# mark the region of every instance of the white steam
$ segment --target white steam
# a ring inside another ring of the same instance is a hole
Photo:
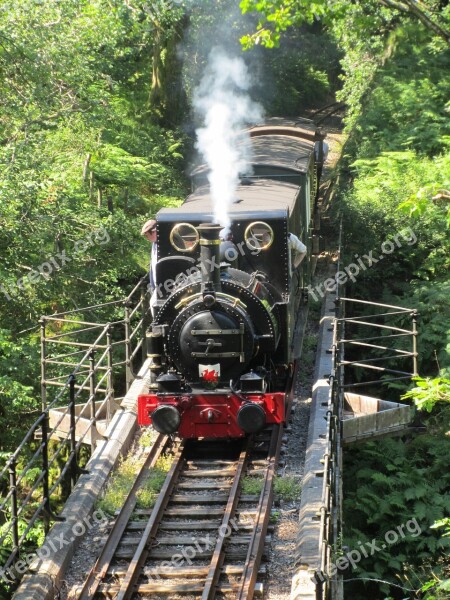
[[[229,209],[236,196],[236,190],[239,183],[239,175],[250,172],[250,146],[248,142],[249,136],[242,129],[247,125],[256,123],[262,120],[262,107],[251,100],[247,92],[250,85],[250,77],[246,66],[241,58],[230,58],[220,49],[215,49],[211,54],[206,72],[194,96],[194,107],[203,120],[204,126],[196,130],[197,138],[196,146],[204,158],[209,168],[208,176],[214,209],[214,222],[226,226],[230,225]]]

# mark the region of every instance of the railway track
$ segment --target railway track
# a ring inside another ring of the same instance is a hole
[[[136,597],[148,597],[175,598],[180,595],[205,600],[229,596],[240,599],[250,599],[261,590],[258,574],[265,545],[273,496],[273,486],[282,444],[283,428],[278,424],[260,433],[238,441],[184,441],[176,448],[173,462],[153,509],[136,509],[136,494],[145,481],[146,475],[169,443],[167,436],[160,435],[151,450],[126,500],[111,529],[100,556],[88,576],[77,597],[83,600],[105,597],[123,600]],[[245,478],[256,478],[261,489],[251,495],[242,491]]]

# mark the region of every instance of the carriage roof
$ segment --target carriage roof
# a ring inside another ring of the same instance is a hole
[[[263,135],[259,133],[257,137],[252,137],[252,165],[269,166],[286,169],[293,172],[299,173],[303,173],[307,171],[309,167],[314,147],[313,143],[306,140],[286,135],[277,134],[277,135],[271,133]]]
[[[294,121],[278,118],[270,118],[263,124],[252,127],[247,130],[250,137],[245,144],[249,145],[250,162],[254,168],[264,167],[266,171],[272,167],[276,169],[282,169],[294,173],[304,173],[308,171],[312,155],[314,151],[314,144],[317,139],[315,125],[309,120]],[[194,179],[200,177],[203,181],[209,171],[207,164],[201,164],[192,171],[191,175]]]

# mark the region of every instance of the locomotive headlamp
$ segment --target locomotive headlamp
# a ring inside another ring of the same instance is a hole
[[[177,393],[181,392],[181,381],[177,374],[172,372],[168,372],[159,376],[156,381],[158,385],[159,392],[164,393]]]

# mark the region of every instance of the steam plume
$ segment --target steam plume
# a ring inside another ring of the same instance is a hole
[[[216,48],[211,53],[207,69],[194,97],[194,105],[198,113],[204,119],[204,126],[198,129],[196,146],[204,158],[210,170],[208,176],[214,208],[214,221],[225,226],[230,225],[229,207],[236,198],[236,190],[239,183],[239,175],[250,171],[250,159],[248,137],[241,129],[248,125],[262,120],[262,107],[251,100],[248,94],[250,83],[250,76],[242,58],[229,58],[222,49]]]

